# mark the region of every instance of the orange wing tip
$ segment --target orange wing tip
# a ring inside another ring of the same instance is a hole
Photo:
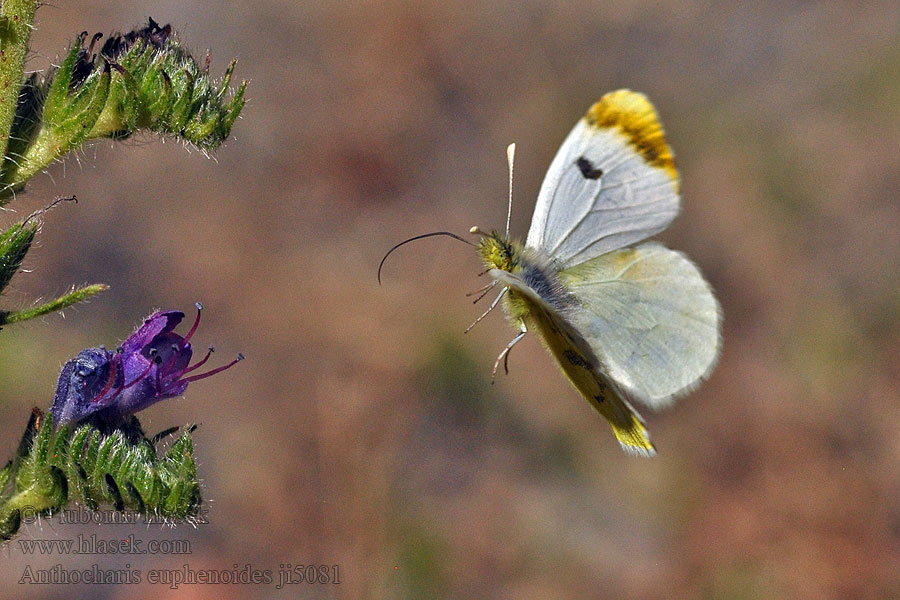
[[[625,89],[607,93],[587,111],[585,118],[589,125],[603,129],[615,129],[625,136],[630,146],[637,152],[652,166],[663,170],[673,181],[677,182],[678,175],[674,165],[673,155],[665,139],[663,130],[655,109],[645,95]]]

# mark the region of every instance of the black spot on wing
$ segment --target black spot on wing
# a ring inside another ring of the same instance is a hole
[[[602,384],[600,386],[600,391],[594,398],[598,403],[602,403],[604,400],[609,388]]]
[[[600,178],[603,174],[603,171],[599,168],[594,166],[593,162],[582,156],[577,159],[576,164],[583,176],[587,179],[595,180]]]
[[[591,370],[591,365],[580,355],[576,352],[571,350],[564,350],[563,355],[572,365],[579,366],[588,370]]]

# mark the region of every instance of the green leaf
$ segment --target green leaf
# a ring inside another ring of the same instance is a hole
[[[86,300],[95,295],[107,290],[109,286],[105,284],[94,284],[78,288],[68,293],[42,305],[16,311],[0,311],[0,326],[27,320],[54,312],[68,307],[76,303]]]
[[[106,104],[110,87],[111,75],[109,65],[98,71],[91,72],[72,94],[68,90],[72,79],[72,64],[79,52],[76,46],[60,67],[50,87],[43,109],[41,128],[34,140],[15,164],[15,168],[8,168],[6,186],[13,190],[21,188],[24,183],[57,159],[82,144],[93,129]]]
[[[0,292],[2,292],[19,269],[31,245],[37,230],[37,224],[23,221],[15,224],[0,234]]]
[[[36,72],[25,80],[20,91],[15,116],[10,133],[6,154],[0,168],[0,188],[4,187],[12,175],[19,167],[28,148],[33,144],[39,130],[46,91]]]

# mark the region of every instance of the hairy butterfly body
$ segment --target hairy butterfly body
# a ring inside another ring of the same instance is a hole
[[[655,110],[644,95],[622,89],[603,96],[572,129],[553,159],[540,190],[525,244],[509,237],[509,215],[505,234],[483,232],[473,227],[469,232],[481,235],[478,252],[494,282],[481,291],[501,287],[499,294],[476,324],[502,301],[508,319],[519,332],[498,357],[493,372],[508,359],[509,350],[529,332],[535,332],[578,392],[609,422],[624,451],[639,456],[653,456],[656,452],[644,422],[633,406],[636,402],[655,409],[692,390],[711,372],[720,351],[721,311],[713,293],[695,265],[683,255],[646,239],[668,227],[679,211],[678,175]],[[394,246],[383,259],[401,245],[424,237],[443,235],[466,241],[452,233],[438,232],[415,237]],[[510,204],[514,144],[508,150],[510,169]]]
[[[699,270],[686,257],[657,243],[642,241],[666,228],[679,212],[678,176],[657,115],[645,95],[621,89],[604,96],[579,121],[556,154],[542,185],[525,245],[497,233],[483,234],[478,251],[492,278],[503,287],[500,294],[509,320],[521,331],[500,356],[504,359],[510,348],[528,331],[535,331],[574,387],[610,424],[624,451],[650,457],[656,452],[643,421],[631,403],[638,402],[654,409],[693,389],[713,369],[720,347],[720,308]]]

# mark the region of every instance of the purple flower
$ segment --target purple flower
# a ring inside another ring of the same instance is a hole
[[[161,400],[183,394],[190,382],[208,377],[231,367],[244,357],[240,354],[228,364],[204,373],[184,377],[206,363],[213,351],[212,347],[203,359],[191,366],[192,348],[189,341],[199,325],[202,306],[197,302],[197,318],[185,337],[173,332],[186,315],[179,311],[161,311],[150,315],[138,329],[122,343],[115,353],[110,353],[104,347],[83,349],[76,357],[65,364],[61,372],[51,411],[54,422],[57,426],[92,419],[95,423],[114,427],[123,423],[133,414]]]

